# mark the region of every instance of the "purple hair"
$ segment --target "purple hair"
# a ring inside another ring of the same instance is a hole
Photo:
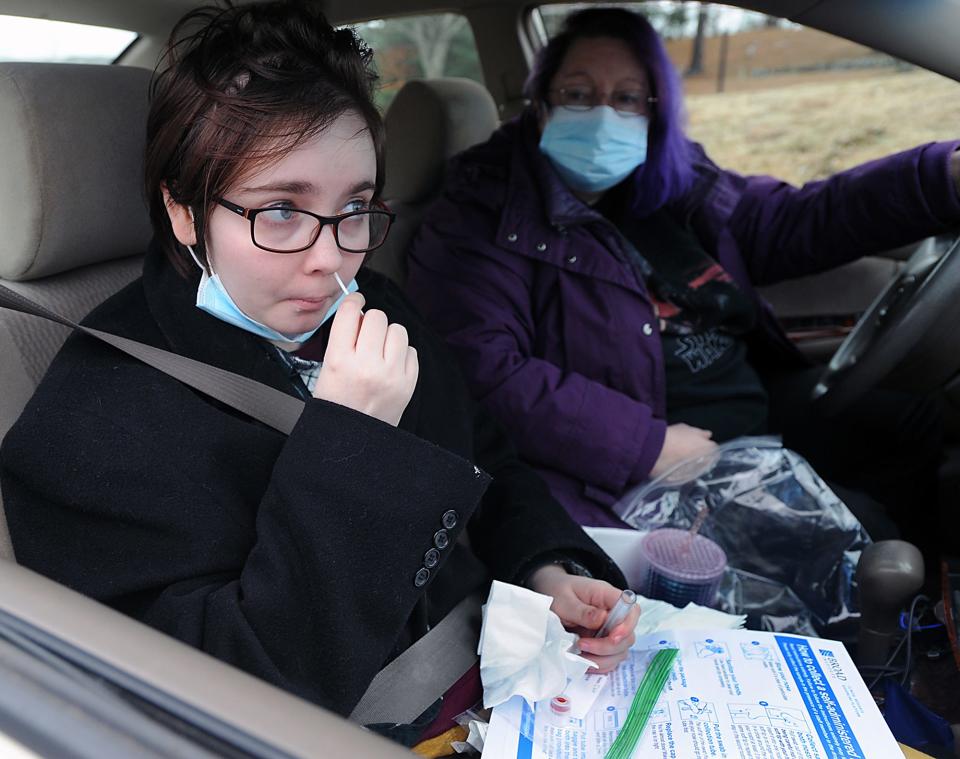
[[[650,121],[647,160],[635,175],[636,192],[633,209],[641,215],[646,215],[684,194],[693,182],[692,150],[683,130],[684,114],[680,79],[656,31],[642,15],[624,9],[612,8],[591,8],[569,15],[561,29],[538,54],[524,88],[525,95],[536,103],[549,104],[548,90],[572,43],[583,38],[607,37],[624,41],[647,72],[652,88],[651,94],[657,98]]]

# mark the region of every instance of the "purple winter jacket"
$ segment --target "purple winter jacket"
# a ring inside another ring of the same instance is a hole
[[[457,354],[472,390],[509,431],[524,458],[538,470],[558,499],[580,524],[624,526],[609,508],[629,486],[645,479],[660,453],[665,433],[665,376],[658,324],[645,285],[627,262],[624,238],[612,224],[572,195],[538,147],[538,131],[529,112],[503,126],[487,141],[452,159],[443,195],[430,207],[410,250],[407,292]],[[960,200],[948,170],[949,157],[959,143],[934,143],[863,165],[798,189],[771,177],[744,177],[717,167],[694,145],[696,181],[688,194],[666,208],[691,225],[706,250],[757,303],[761,319],[750,343],[778,361],[803,361],[753,287],[833,268],[867,254],[891,248],[940,232],[960,220]]]

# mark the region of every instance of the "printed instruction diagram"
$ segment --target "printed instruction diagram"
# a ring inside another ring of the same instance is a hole
[[[770,727],[806,731],[811,730],[800,709],[778,706],[772,706],[763,701],[755,704],[728,704],[731,720],[735,724],[759,724]]]

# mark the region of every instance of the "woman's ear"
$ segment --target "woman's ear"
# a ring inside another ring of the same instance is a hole
[[[179,242],[184,245],[197,245],[197,238],[193,215],[189,207],[176,202],[172,197],[167,187],[162,184],[161,189],[163,195],[164,203],[174,234]]]

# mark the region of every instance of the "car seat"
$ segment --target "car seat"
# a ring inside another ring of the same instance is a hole
[[[0,283],[76,321],[138,275],[151,231],[141,184],[150,71],[141,68],[97,65],[0,62],[0,142],[4,147],[4,158],[0,165]],[[70,330],[52,322],[0,308],[0,440],[17,418]],[[3,513],[0,507],[0,558],[14,558]]]
[[[388,108],[385,118],[386,138],[385,188],[383,196],[389,208],[398,215],[385,244],[370,254],[368,266],[385,274],[402,286],[407,273],[406,252],[427,207],[440,192],[447,162],[452,156],[488,138],[499,124],[497,108],[492,96],[481,84],[465,78],[443,78],[426,80],[411,80],[404,85]]]

